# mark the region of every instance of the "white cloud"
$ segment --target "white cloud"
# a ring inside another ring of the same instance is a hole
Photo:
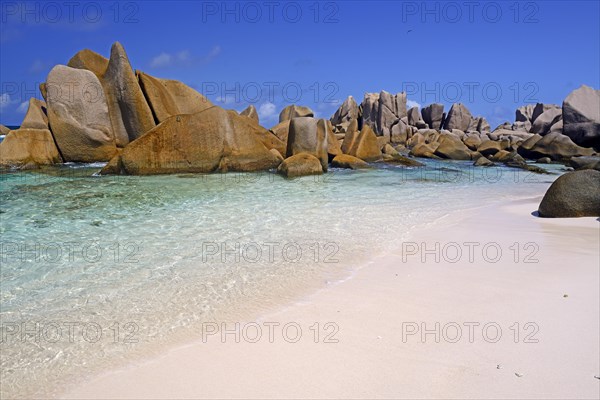
[[[16,102],[18,100],[12,100],[9,94],[8,93],[4,93],[0,95],[0,110],[2,110],[8,106]]]
[[[217,45],[211,49],[209,53],[201,57],[194,57],[189,50],[183,50],[173,54],[164,52],[155,57],[151,60],[150,67],[155,68],[181,67],[190,66],[195,64],[204,65],[209,63],[213,60],[220,54],[221,50],[220,46]]]
[[[278,116],[276,112],[276,105],[270,102],[265,102],[259,106],[258,111],[259,119],[262,121],[269,121],[273,120]]]
[[[169,54],[165,53],[161,53],[161,54],[155,57],[151,62],[150,66],[153,68],[162,68],[170,66],[172,63],[172,56]]]
[[[415,101],[411,100],[407,100],[407,108],[409,109],[415,107],[419,107],[417,108],[421,109],[421,104]]]
[[[16,111],[19,113],[25,114],[28,110],[29,106],[29,101],[24,101],[26,102],[22,102],[18,107]]]

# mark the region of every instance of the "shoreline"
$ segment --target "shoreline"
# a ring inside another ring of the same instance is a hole
[[[206,325],[205,344],[199,339],[116,371],[99,375],[69,389],[60,398],[181,398],[372,397],[378,393],[382,397],[537,397],[575,395],[586,397],[598,392],[599,365],[587,357],[586,372],[573,355],[598,354],[598,289],[589,286],[600,279],[592,261],[599,254],[597,239],[576,234],[599,232],[596,218],[553,220],[532,217],[541,197],[537,196],[448,214],[434,222],[414,229],[409,236],[416,243],[449,242],[444,231],[451,230],[452,242],[479,240],[491,235],[506,253],[512,240],[524,245],[533,241],[538,244],[540,263],[529,264],[534,271],[526,271],[527,264],[514,263],[515,252],[498,263],[450,263],[420,262],[414,258],[403,263],[398,253],[373,259],[366,265],[349,272],[348,276],[290,304],[280,305],[277,310],[254,320],[239,321],[241,340],[237,344],[233,332],[221,337],[218,327]],[[432,334],[422,344],[407,333],[419,320],[429,330],[438,322],[447,330],[468,322],[499,324],[506,338],[520,332],[519,343],[506,339],[493,344],[483,340],[431,343]],[[293,344],[280,332],[273,331],[273,342],[265,339],[269,322],[298,325],[302,331],[300,339]],[[528,296],[528,284],[544,294],[556,287],[557,281],[573,267],[580,274],[566,277],[564,293],[553,293],[550,307],[545,306],[549,298],[537,300]],[[580,332],[579,345],[567,351],[551,347],[587,320],[592,327]],[[506,225],[474,230],[481,218],[490,210],[499,215],[489,216],[494,224]],[[574,325],[554,329],[553,314],[564,312]],[[540,339],[546,338],[551,344],[521,342],[537,329]],[[462,286],[485,301],[477,305],[462,292]],[[248,342],[257,324],[264,335],[255,343]],[[558,265],[564,258],[576,257],[571,266]],[[517,307],[512,297],[530,302]],[[328,334],[340,343],[323,343]],[[559,308],[575,302],[576,311]],[[457,281],[449,271],[470,281]],[[473,286],[474,282],[484,285],[490,292]],[[565,361],[576,371],[559,367]],[[435,293],[420,304],[424,293]],[[541,264],[553,270],[548,277]],[[391,355],[397,355],[404,362],[396,363]],[[532,279],[526,282],[518,277],[524,274]],[[500,281],[493,280],[494,271],[500,274]],[[381,372],[383,377],[373,376],[372,370]],[[235,324],[222,327],[235,331]],[[419,277],[416,283],[408,283],[415,276]],[[526,229],[514,232],[515,225]],[[398,283],[405,292],[396,292]],[[575,381],[569,387],[567,376]],[[381,360],[378,365],[370,365],[376,359]],[[399,284],[399,275],[406,278]],[[259,382],[258,376],[269,380]]]

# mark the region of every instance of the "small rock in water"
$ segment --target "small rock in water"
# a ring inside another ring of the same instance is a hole
[[[382,336],[377,336],[377,339],[382,339]]]
[[[520,378],[521,377],[525,376],[524,375],[517,372],[516,371],[515,375]]]
[[[567,298],[568,296],[568,294],[564,294],[563,297],[563,298]]]
[[[593,377],[600,380],[600,375],[596,375]]]
[[[503,368],[501,364],[498,364],[496,368],[498,369],[502,369]]]

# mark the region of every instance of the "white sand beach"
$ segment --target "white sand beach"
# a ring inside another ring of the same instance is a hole
[[[405,252],[375,260],[344,281],[333,284],[326,282],[321,290],[296,303],[251,321],[240,321],[240,341],[231,333],[222,338],[218,332],[192,343],[145,362],[103,375],[71,389],[61,397],[71,399],[228,398],[568,398],[594,399],[600,395],[599,337],[600,333],[600,231],[598,218],[560,219],[541,219],[532,215],[541,201],[539,197],[453,214],[432,225],[418,229],[404,245]],[[292,322],[302,329],[302,336],[294,344],[295,328],[283,335],[281,327]],[[437,263],[433,251],[422,261],[423,249],[434,249],[438,242],[440,259]],[[262,336],[253,344],[257,327],[262,327]],[[268,325],[273,327],[272,341],[268,339]],[[422,338],[422,327],[431,331]],[[235,323],[230,321],[226,327],[233,329]],[[315,338],[316,322],[320,336]]]

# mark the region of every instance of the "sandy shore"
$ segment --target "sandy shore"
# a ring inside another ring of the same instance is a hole
[[[600,304],[599,287],[600,231],[598,218],[546,220],[531,216],[541,197],[452,215],[428,227],[416,231],[398,254],[375,260],[342,283],[324,284],[324,288],[305,300],[255,321],[240,321],[238,344],[233,321],[225,326],[232,331],[223,338],[219,332],[209,335],[214,325],[207,326],[196,343],[173,350],[154,360],[109,373],[75,388],[62,397],[73,399],[231,398],[598,398],[600,394],[600,339]],[[258,326],[263,335],[257,338]]]

